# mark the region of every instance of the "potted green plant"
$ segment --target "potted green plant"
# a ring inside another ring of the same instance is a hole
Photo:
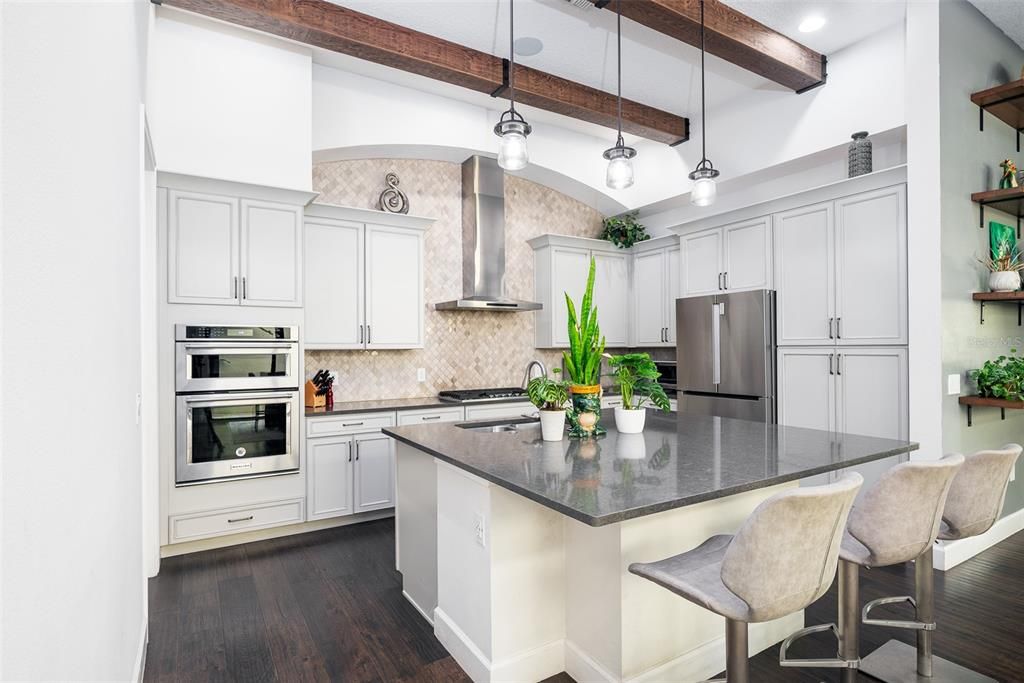
[[[539,409],[542,437],[543,441],[561,441],[565,425],[566,412],[565,408],[569,396],[567,383],[557,378],[553,378],[543,375],[531,379],[527,386],[527,393],[530,401]],[[555,368],[552,373],[559,373],[561,369]]]
[[[986,361],[980,369],[972,371],[970,375],[977,385],[980,396],[1015,401],[1024,401],[1024,359],[1016,356],[1017,349],[1010,349],[1010,356],[1001,355],[994,359]]]
[[[628,248],[639,242],[644,241],[650,238],[644,226],[636,221],[638,212],[632,212],[607,218],[603,222],[604,228],[600,237],[620,248]]]
[[[612,370],[610,374],[616,387],[620,388],[623,405],[615,407],[615,420],[617,431],[623,434],[637,434],[643,431],[646,417],[645,403],[651,404],[666,412],[670,412],[670,402],[663,388],[657,381],[660,375],[655,364],[647,353],[633,353],[615,356],[605,355]]]
[[[593,290],[596,265],[592,256],[585,291],[577,316],[577,310],[570,296],[565,293],[568,316],[569,351],[563,351],[563,365],[570,382],[569,390],[572,404],[568,417],[570,424],[569,436],[577,438],[602,435],[606,432],[600,424],[600,366],[605,347],[605,338],[601,336],[597,315],[597,309],[593,304]]]
[[[1024,270],[1024,265],[1020,258],[1020,254],[1015,245],[1008,239],[1003,238],[993,250],[994,254],[983,259],[978,259],[990,272],[988,283],[989,289],[994,292],[1008,292],[1017,291],[1021,286],[1021,280],[1020,271]]]

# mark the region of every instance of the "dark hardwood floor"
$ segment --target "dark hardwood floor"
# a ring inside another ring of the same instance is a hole
[[[430,627],[401,595],[400,576],[394,569],[394,521],[379,521],[165,559],[159,576],[150,581],[150,636],[145,681],[469,681],[434,637]],[[1024,532],[950,571],[936,574],[937,612],[936,653],[1005,682],[1024,682]],[[912,593],[913,567],[909,565],[862,572],[862,599]],[[838,681],[838,673],[827,670],[780,670],[775,646],[752,659],[752,681]],[[893,636],[912,644],[915,634],[892,629],[863,627],[861,652],[868,653]],[[807,611],[807,624],[835,620],[835,588]],[[834,647],[826,636],[799,643],[792,656],[833,656]],[[551,683],[572,681],[565,674],[551,679]]]

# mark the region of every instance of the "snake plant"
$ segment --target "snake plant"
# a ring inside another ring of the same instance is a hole
[[[597,309],[593,304],[593,290],[596,266],[594,258],[591,257],[585,292],[577,316],[577,310],[569,294],[565,292],[565,296],[568,312],[568,326],[569,350],[563,352],[565,370],[571,381],[577,385],[597,385],[600,380],[600,369],[602,357],[605,347],[605,339],[601,334],[598,322]]]

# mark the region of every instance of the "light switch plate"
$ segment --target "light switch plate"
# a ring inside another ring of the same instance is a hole
[[[421,383],[426,381],[426,373],[425,368],[417,368],[417,381]]]
[[[475,535],[477,544],[482,547],[486,547],[486,524],[484,516],[478,512],[475,516]]]
[[[961,392],[961,379],[959,374],[950,374],[947,378],[947,395],[959,395]]]

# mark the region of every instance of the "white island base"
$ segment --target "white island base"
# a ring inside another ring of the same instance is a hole
[[[590,526],[437,459],[413,447],[398,442],[397,556],[405,595],[433,625],[436,636],[475,682],[506,681],[520,683],[541,680],[564,671],[581,683],[593,681],[682,682],[706,680],[725,668],[724,619],[628,572],[629,563],[656,560],[691,549],[713,534],[734,533],[759,502],[797,483],[774,486],[599,527]],[[802,611],[776,621],[749,625],[750,655],[773,645],[804,626]]]

